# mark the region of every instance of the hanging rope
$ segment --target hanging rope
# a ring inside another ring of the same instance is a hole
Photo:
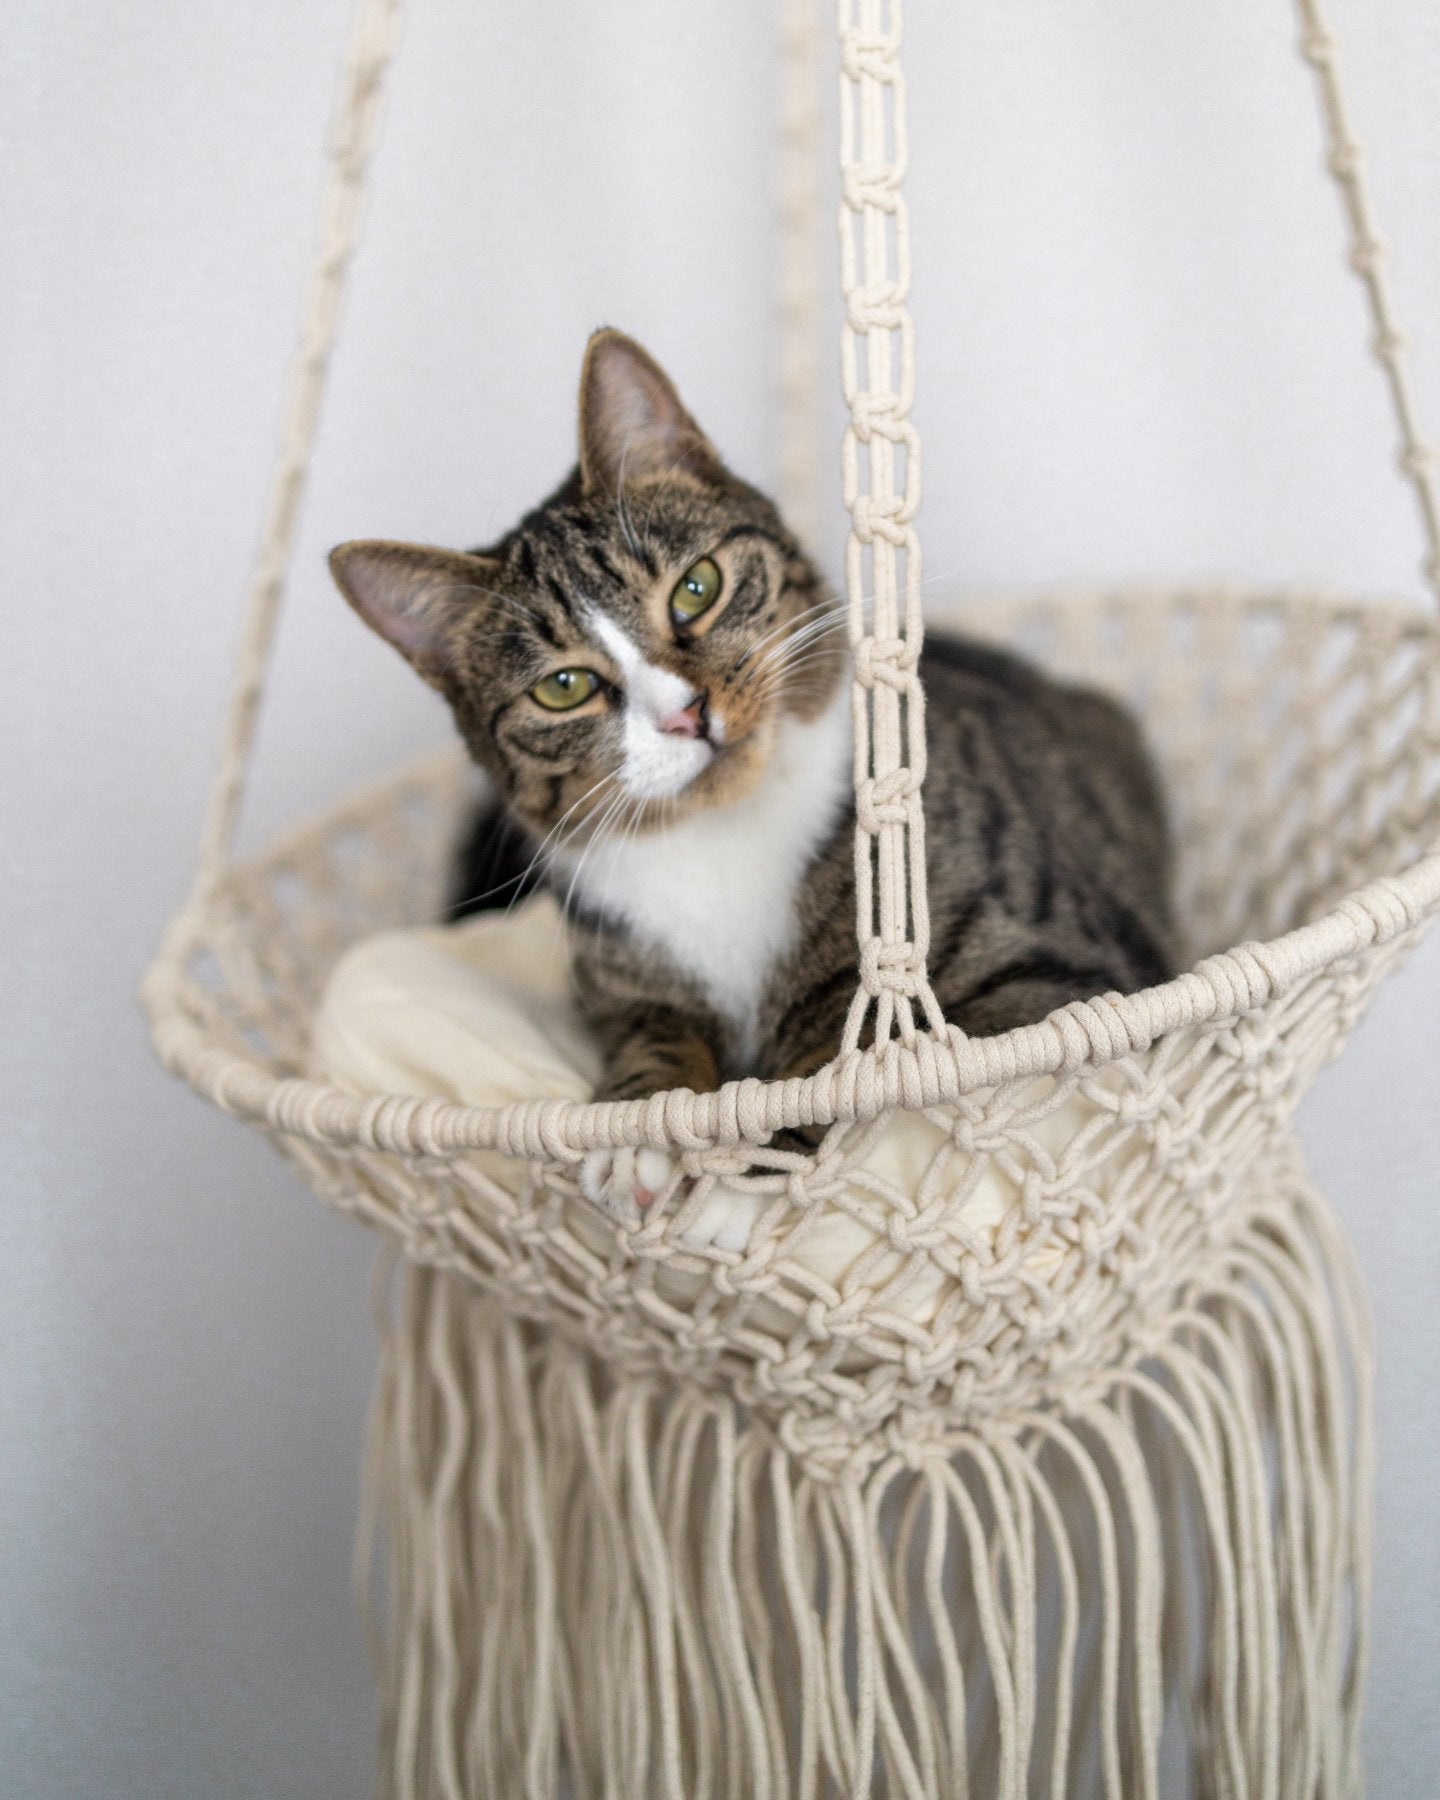
[[[911,276],[909,218],[902,190],[908,159],[900,0],[840,0],[841,282],[845,311],[841,340],[842,386],[850,415],[842,445],[843,494],[851,522],[844,564],[854,662],[857,926],[860,985],[844,1031],[844,1052],[855,1050],[873,1006],[874,1043],[882,1046],[896,1030],[908,1045],[917,1034],[916,1001],[927,1025],[943,1036],[947,1029],[926,977],[929,926],[921,788],[925,770],[924,703],[917,665],[923,636],[920,550],[914,524],[921,497],[920,444],[910,416],[915,384],[914,328],[908,310]]]
[[[821,549],[823,470],[828,459],[822,441],[822,418],[830,381],[820,357],[822,311],[821,94],[824,0],[783,0],[780,23],[781,99],[779,123],[777,332],[779,419],[778,495],[783,515],[803,545],[813,553]]]
[[[1384,372],[1400,439],[1398,466],[1416,494],[1427,550],[1421,573],[1440,606],[1440,492],[1437,488],[1437,449],[1423,431],[1408,356],[1408,335],[1400,325],[1388,273],[1389,249],[1379,230],[1365,170],[1365,150],[1355,130],[1341,69],[1338,37],[1326,16],[1321,0],[1297,0],[1301,53],[1314,70],[1327,153],[1327,167],[1340,193],[1350,240],[1349,262],[1362,280],[1374,330],[1370,348]]]
[[[231,855],[252,757],[257,719],[294,544],[347,277],[361,227],[366,186],[379,123],[383,82],[397,45],[402,0],[361,0],[345,59],[332,135],[329,177],[324,191],[318,240],[303,307],[300,339],[289,377],[280,440],[254,579],[246,606],[232,694],[224,728],[219,764],[208,800],[197,857],[196,896],[200,897],[216,884]]]

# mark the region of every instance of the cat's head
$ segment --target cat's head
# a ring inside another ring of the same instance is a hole
[[[729,804],[754,788],[763,775],[785,716],[814,717],[833,699],[843,669],[844,639],[837,609],[769,500],[731,474],[685,409],[671,381],[640,346],[615,331],[601,331],[589,340],[579,388],[579,465],[561,488],[491,549],[469,553],[390,542],[348,542],[330,556],[336,581],[357,612],[447,697],[473,757],[493,775],[512,812],[533,832],[567,842],[607,826],[650,830],[703,807]]]

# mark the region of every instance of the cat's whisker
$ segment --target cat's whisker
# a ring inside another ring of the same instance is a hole
[[[842,658],[835,650],[827,650],[799,658],[768,674],[762,683],[757,686],[754,695],[754,702],[759,703],[788,690],[794,677],[812,670],[828,666],[838,677],[844,666]]]
[[[759,666],[767,667],[787,657],[792,656],[829,637],[847,635],[847,621],[833,617],[815,621],[778,643],[771,645],[760,660]]]
[[[799,650],[815,639],[831,633],[844,633],[847,629],[847,620],[831,608],[827,613],[792,631],[778,642],[772,642],[760,659],[760,665],[764,666],[777,657]]]
[[[808,629],[808,626],[801,626],[800,621],[809,620],[812,624],[816,622],[810,615],[822,615],[839,614],[839,607],[833,599],[828,597],[824,600],[803,609],[797,614],[789,616],[758,638],[751,646],[747,653],[747,661],[754,659],[772,640],[800,629]]]
[[[624,796],[623,789],[618,789],[609,797],[592,832],[590,839],[584,846],[573,871],[561,909],[563,919],[569,920],[571,903],[577,882],[592,851],[603,838],[605,823]],[[618,781],[618,777],[612,772],[601,778],[581,799],[587,798],[607,781]],[[555,950],[552,945],[551,960],[546,970],[552,969]],[[582,824],[593,823],[587,819]]]
[[[786,662],[829,631],[848,631],[849,621],[848,614],[837,601],[826,601],[822,606],[809,608],[806,612],[824,611],[829,616],[813,620],[797,629],[789,619],[765,635],[751,651],[752,660],[758,650],[784,632],[790,631],[783,641],[763,657],[758,672],[767,677],[785,666]],[[958,571],[940,572],[921,581],[922,588],[934,582],[952,579]],[[862,599],[862,608],[868,612],[873,611],[875,595],[871,594]]]
[[[788,632],[798,637],[800,629],[809,630],[822,621],[812,620],[804,628],[799,628],[799,621],[808,619],[812,614],[833,615],[833,621],[842,629],[848,628],[849,610],[846,602],[828,594],[825,599],[782,621],[756,641],[748,655],[752,659],[769,643]],[[935,583],[953,579],[961,571],[953,569],[936,573],[922,579],[920,585],[922,589]],[[876,597],[873,592],[862,597],[861,603],[862,613],[873,614]]]
[[[776,658],[795,653],[818,639],[834,633],[846,633],[848,623],[843,617],[833,616],[813,620],[771,647],[766,653],[761,663],[767,663]]]
[[[587,821],[583,819],[567,834],[562,834],[562,828],[575,811],[610,782],[618,781],[618,776],[612,771],[603,775],[572,804],[550,830],[537,848],[528,865],[516,881],[522,883],[536,868],[553,844],[555,850],[561,848],[567,839],[583,828]],[[518,891],[507,907],[507,911],[514,906],[519,897]]]
[[[618,778],[612,773],[606,773],[569,807],[536,848],[525,868],[515,875],[487,889],[451,901],[451,912],[461,913],[478,907],[488,900],[513,887],[517,890],[505,907],[508,915],[524,894],[524,885],[535,871],[553,840],[558,843],[562,828],[573,812],[608,782]]]
[[[589,840],[584,846],[571,874],[562,908],[564,915],[569,918],[575,890],[586,864],[598,844],[604,841],[604,834],[609,821],[626,798],[624,790],[620,789],[611,797],[601,815]]]
[[[828,640],[842,636],[841,628],[834,628],[830,631],[814,633],[798,644],[783,646],[771,653],[753,673],[753,679],[759,683],[761,693],[769,691],[787,670],[808,659],[839,656],[843,654],[842,646]]]
[[[568,921],[576,887],[593,852],[605,842],[610,822],[623,806],[627,796],[616,773],[610,772],[597,786],[603,785],[605,781],[617,782],[616,789],[607,799],[597,818],[581,822],[591,826],[591,835],[583,847],[571,875],[561,907],[562,915]]]
[[[645,801],[632,800],[631,804],[622,810],[622,815],[610,838],[610,859],[608,869],[608,879],[613,881],[622,851],[638,833],[639,824],[645,809]]]
[[[756,691],[756,698],[762,701],[789,688],[795,676],[813,669],[831,667],[838,673],[842,665],[833,649],[826,647],[787,663],[767,676],[766,680]]]

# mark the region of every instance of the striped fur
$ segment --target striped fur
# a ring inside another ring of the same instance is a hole
[[[769,501],[726,469],[658,367],[631,341],[609,331],[592,338],[581,380],[580,463],[562,486],[492,548],[465,554],[390,543],[343,545],[331,561],[346,597],[450,700],[461,734],[499,793],[466,846],[456,910],[511,898],[539,880],[557,887],[573,922],[575,992],[606,1053],[605,1097],[631,1097],[677,1085],[701,1090],[732,1074],[782,1077],[814,1071],[834,1054],[855,982],[855,912],[845,640],[836,603]],[[958,639],[931,637],[920,664],[928,699],[929,757],[924,801],[929,851],[932,983],[947,1016],[974,1035],[1004,1031],[1076,998],[1162,982],[1174,969],[1167,835],[1161,791],[1133,720],[1107,698],[1055,684],[1017,658]],[[724,574],[721,601],[691,628],[677,628],[667,608],[676,584],[698,558],[712,558]],[[549,671],[580,665],[602,684],[574,713],[545,712],[530,692]],[[665,709],[688,705],[700,728],[678,733]]]

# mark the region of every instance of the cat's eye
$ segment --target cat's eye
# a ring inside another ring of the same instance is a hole
[[[599,677],[587,668],[565,668],[548,675],[531,690],[531,695],[542,707],[552,711],[569,711],[581,705],[598,691],[601,685]]]
[[[673,590],[669,604],[672,621],[678,626],[688,625],[708,611],[719,597],[723,580],[720,568],[711,558],[706,557],[695,562],[684,574]]]

